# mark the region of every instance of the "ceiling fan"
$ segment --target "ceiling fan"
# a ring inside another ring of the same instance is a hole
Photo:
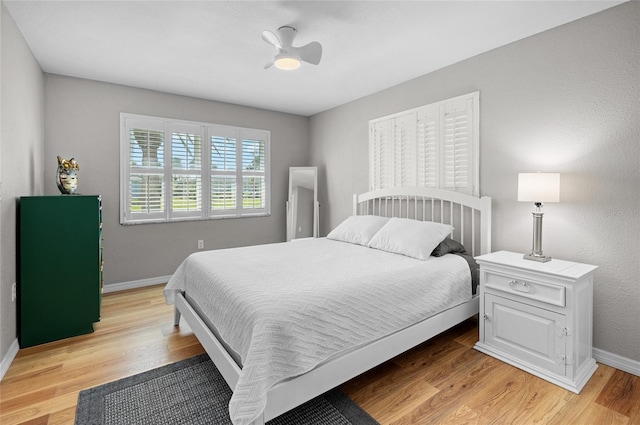
[[[262,39],[276,48],[277,53],[273,60],[265,65],[265,70],[274,65],[279,69],[288,70],[293,70],[300,67],[302,61],[315,65],[319,64],[322,54],[322,46],[317,42],[312,42],[300,47],[293,47],[293,41],[296,35],[296,29],[290,26],[282,26],[277,31],[278,35],[266,30],[262,32]]]

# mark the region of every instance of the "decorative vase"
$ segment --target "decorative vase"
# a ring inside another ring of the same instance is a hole
[[[79,171],[79,166],[74,158],[67,160],[57,156],[58,164],[56,179],[57,185],[62,194],[75,194],[77,188],[78,182],[77,172]]]

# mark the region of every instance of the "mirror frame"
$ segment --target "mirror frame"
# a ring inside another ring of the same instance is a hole
[[[313,221],[312,238],[319,238],[319,215],[318,188],[318,176],[317,167],[289,167],[289,182],[288,199],[286,205],[286,238],[287,242],[295,239],[295,229],[297,226],[297,217],[293,217],[293,213],[297,210],[292,202],[294,186],[294,177],[296,173],[302,171],[313,172]]]

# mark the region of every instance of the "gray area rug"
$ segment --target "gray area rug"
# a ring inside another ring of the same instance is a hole
[[[80,391],[76,413],[75,425],[178,425],[231,424],[228,412],[228,404],[232,393],[221,375],[207,355],[203,354],[199,356],[86,390]],[[271,425],[374,425],[378,423],[339,390],[334,389],[267,423]]]

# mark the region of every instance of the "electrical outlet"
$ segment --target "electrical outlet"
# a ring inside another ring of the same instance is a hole
[[[11,297],[12,302],[15,302],[17,294],[16,293],[16,284],[15,281],[12,285],[12,299]]]
[[[203,249],[204,247],[204,240],[198,240],[197,245],[198,249]]]

